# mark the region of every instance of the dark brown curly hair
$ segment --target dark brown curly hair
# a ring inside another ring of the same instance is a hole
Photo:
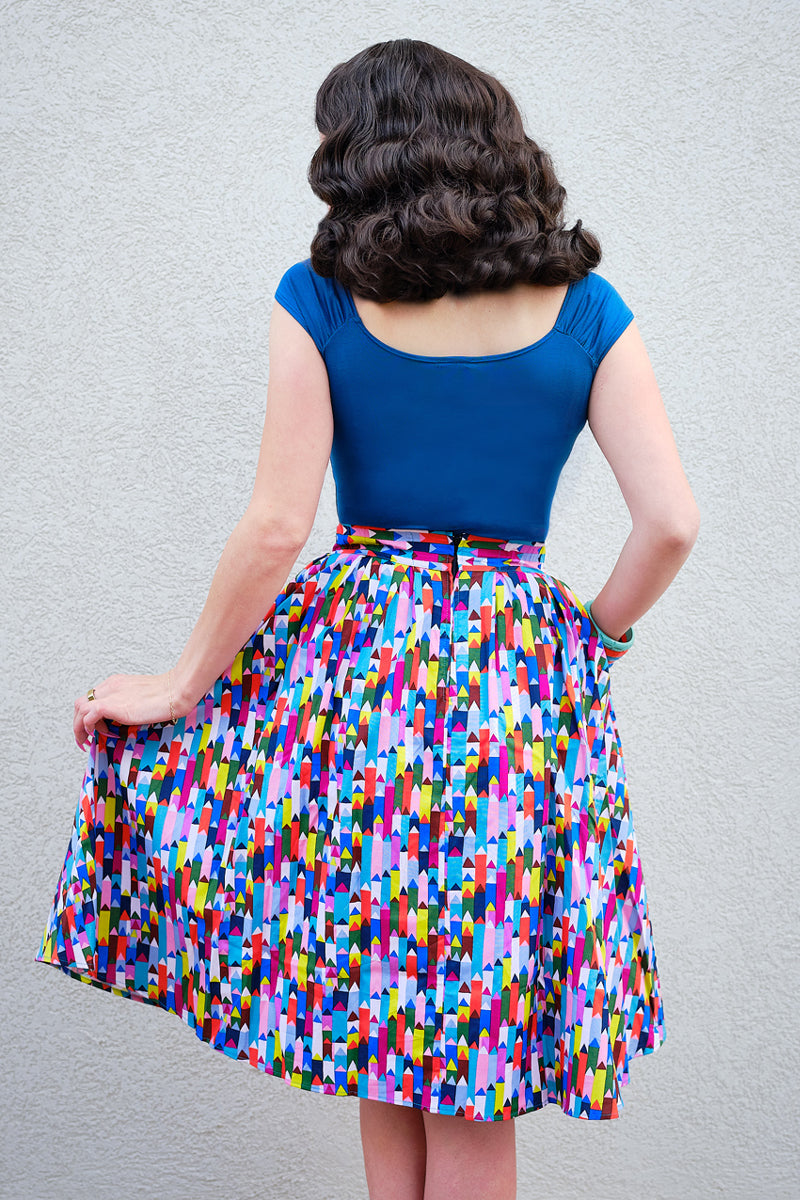
[[[566,192],[557,179],[550,156],[526,135],[519,111],[508,91],[493,77],[457,57],[421,40],[401,39],[373,44],[331,70],[316,96],[316,123],[323,139],[308,168],[311,189],[329,206],[311,243],[311,266],[321,276],[334,277],[358,295],[379,301],[434,299],[447,293],[508,289],[518,281],[554,285],[580,279],[600,262],[600,242],[578,222],[567,230],[562,216]]]

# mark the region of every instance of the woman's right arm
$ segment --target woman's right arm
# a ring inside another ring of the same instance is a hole
[[[259,626],[281,590],[312,528],[332,444],[333,422],[326,365],[307,330],[277,302],[271,313],[267,411],[253,490],[248,507],[228,539],[215,572],[204,608],[174,669],[161,674],[113,675],[93,688],[93,701],[84,693],[76,699],[73,726],[77,744],[83,748],[97,725],[105,732],[104,718],[127,725],[149,724],[187,715],[210,689]],[[238,490],[242,484],[237,476],[229,481]]]
[[[613,639],[619,639],[652,606],[669,585],[692,550],[699,528],[699,512],[685,475],[649,357],[635,322],[631,322],[600,362],[590,393],[588,423],[617,480],[632,519],[632,530],[605,585],[592,602],[592,616],[599,628]]]

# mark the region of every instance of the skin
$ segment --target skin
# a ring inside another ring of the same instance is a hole
[[[333,426],[327,370],[311,336],[276,302],[271,319],[267,410],[257,471],[249,506],[224,548],[203,611],[171,674],[113,675],[96,686],[92,703],[84,693],[75,701],[74,734],[82,749],[105,718],[128,725],[170,720],[170,693],[176,717],[192,710],[262,622],[292,570],[312,528],[332,444]],[[649,358],[634,321],[606,354],[596,373],[589,402],[589,426],[616,477],[631,515],[632,528],[612,571],[592,605],[593,616],[602,630],[618,639],[656,602],[687,558],[698,532],[698,511],[684,473]],[[365,1168],[371,1200],[511,1200],[516,1195],[515,1121],[476,1122],[361,1099],[360,1120]],[[539,340],[554,324],[567,288],[519,286],[506,293],[446,297],[430,302],[378,304],[357,298],[358,311],[371,333],[398,349],[424,354],[486,354],[506,352]]]

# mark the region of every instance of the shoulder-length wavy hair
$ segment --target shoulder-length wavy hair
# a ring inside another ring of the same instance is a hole
[[[496,79],[463,60],[424,41],[403,39],[373,44],[331,70],[316,96],[316,124],[323,138],[309,165],[308,178],[314,193],[329,206],[311,243],[311,265],[320,276],[334,277],[358,295],[380,301],[433,299],[448,293],[508,289],[518,281],[554,285],[580,279],[600,262],[600,242],[578,222],[570,229],[564,228],[563,209],[566,193],[556,176],[550,156],[525,133],[520,114],[510,94]]]

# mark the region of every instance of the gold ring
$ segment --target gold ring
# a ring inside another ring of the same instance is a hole
[[[90,687],[87,693],[88,700],[91,702],[95,700],[95,691],[94,687]]]

